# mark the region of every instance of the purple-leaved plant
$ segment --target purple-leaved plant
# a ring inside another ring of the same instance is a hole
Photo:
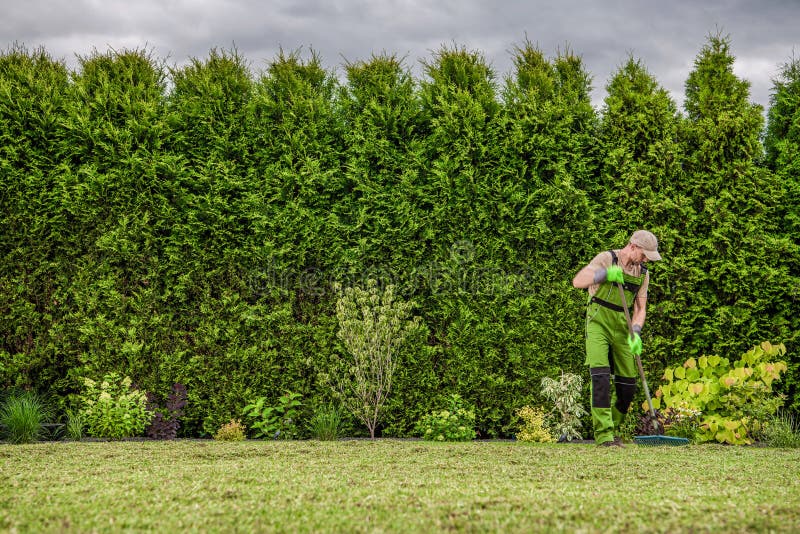
[[[163,440],[175,439],[180,426],[180,417],[184,414],[184,409],[187,403],[187,396],[186,387],[180,383],[176,383],[167,397],[164,409],[159,405],[158,398],[152,393],[147,393],[147,409],[155,413],[150,424],[146,429],[146,434],[149,438]]]

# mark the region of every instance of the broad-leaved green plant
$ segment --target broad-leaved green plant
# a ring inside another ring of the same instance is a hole
[[[775,345],[765,342],[743,354],[739,360],[731,363],[729,359],[714,355],[688,359],[680,366],[667,368],[662,378],[664,382],[655,392],[654,407],[663,411],[668,421],[670,415],[675,414],[674,420],[680,420],[679,415],[688,413],[699,417],[699,428],[695,439],[701,442],[713,441],[739,445],[752,443],[753,438],[784,403],[784,397],[773,392],[772,385],[787,369],[786,363],[776,359],[787,353],[784,344]]]
[[[278,403],[274,405],[269,405],[267,397],[261,397],[244,407],[242,414],[254,421],[248,426],[255,431],[255,438],[280,439],[294,439],[299,437],[298,417],[299,410],[302,405],[300,394],[289,391],[278,399]]]
[[[424,440],[433,441],[470,441],[476,437],[475,426],[475,413],[473,409],[467,406],[462,398],[457,393],[449,396],[447,409],[432,412],[422,417],[416,426],[416,431]]]

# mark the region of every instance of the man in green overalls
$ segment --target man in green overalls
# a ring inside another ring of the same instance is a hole
[[[573,280],[573,287],[589,290],[589,298],[586,319],[586,363],[589,367],[591,380],[591,411],[595,442],[604,446],[622,446],[621,441],[613,435],[615,428],[619,428],[635,395],[637,370],[633,354],[641,354],[642,346],[640,334],[645,320],[649,274],[643,263],[661,259],[656,237],[646,230],[637,230],[632,235],[627,245],[621,249],[601,252],[586,266],[580,270]],[[617,283],[623,284],[627,305],[633,305],[631,316],[634,334],[630,336],[618,288]]]

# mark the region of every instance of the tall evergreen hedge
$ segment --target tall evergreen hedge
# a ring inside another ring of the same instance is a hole
[[[514,69],[500,80],[480,52],[447,45],[431,54],[418,81],[398,57],[385,54],[345,65],[341,80],[324,68],[318,54],[281,53],[258,72],[236,51],[212,50],[207,57],[173,69],[143,50],[93,52],[72,72],[41,49],[13,47],[0,55],[0,332],[0,385],[54,392],[65,406],[85,375],[97,378],[110,371],[129,375],[141,387],[164,396],[175,382],[186,384],[189,398],[183,429],[185,435],[210,435],[257,396],[277,398],[288,390],[302,393],[307,411],[332,400],[327,373],[344,350],[336,337],[335,284],[362,284],[369,278],[396,285],[404,299],[413,300],[427,328],[404,348],[382,428],[383,435],[409,435],[416,420],[456,392],[475,406],[480,436],[511,435],[517,407],[543,402],[538,390],[541,377],[583,371],[583,293],[570,287],[571,276],[599,250],[623,245],[632,229],[649,228],[659,236],[665,260],[654,265],[645,339],[647,370],[654,381],[662,367],[701,353],[733,354],[762,339],[787,342],[795,371],[797,274],[796,67],[788,66],[776,88],[765,145],[760,140],[763,110],[749,103],[748,83],[733,75],[729,40],[711,35],[688,79],[684,115],[639,60],[630,57],[607,83],[608,97],[599,112],[590,103],[592,77],[569,48],[551,58],[527,41],[513,51]],[[796,372],[783,386],[796,407]]]

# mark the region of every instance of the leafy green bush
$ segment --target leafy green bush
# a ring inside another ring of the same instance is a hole
[[[302,405],[300,394],[289,391],[278,399],[278,405],[267,405],[268,397],[261,397],[243,408],[242,414],[254,421],[248,426],[256,431],[255,438],[282,439],[296,439],[300,434],[298,422],[299,410]]]
[[[519,432],[515,435],[518,441],[535,442],[540,442],[544,443],[556,441],[546,423],[546,411],[540,407],[535,407],[525,406],[517,411],[517,415],[522,421]]]
[[[416,427],[416,431],[424,440],[433,441],[469,441],[475,439],[476,435],[475,426],[475,410],[466,405],[460,395],[453,394],[448,398],[448,408],[427,414],[420,419]]]
[[[221,426],[215,434],[214,433],[213,439],[220,441],[242,441],[246,439],[245,428],[239,419],[232,419],[231,421]]]
[[[13,443],[29,443],[41,439],[45,433],[44,424],[48,422],[51,417],[51,413],[42,399],[34,392],[13,393],[6,398],[0,410],[0,424],[4,426],[3,434],[5,439]]]
[[[581,419],[587,412],[581,402],[583,382],[582,377],[575,374],[562,372],[560,378],[556,380],[545,376],[541,382],[542,394],[555,405],[550,413],[552,422],[551,426],[554,432],[558,436],[560,441],[570,441],[574,439],[581,439],[581,435],[578,429],[582,426]]]
[[[655,409],[661,409],[665,418],[665,428],[668,433],[672,429],[669,423],[680,424],[690,417],[700,417],[699,428],[696,437],[700,442],[713,441],[732,444],[748,444],[784,402],[783,397],[773,392],[772,385],[787,368],[786,362],[774,360],[787,351],[783,344],[775,345],[765,342],[742,355],[740,359],[732,364],[729,360],[715,355],[688,359],[683,365],[666,369],[662,378],[665,382],[656,391],[653,401]]]
[[[145,392],[131,388],[131,379],[112,372],[105,375],[99,383],[89,378],[84,379],[85,391],[80,397],[82,407],[81,414],[86,423],[88,434],[94,437],[109,439],[119,439],[141,435],[152,418],[152,413],[146,409],[147,398]]]
[[[332,405],[327,405],[317,409],[309,422],[308,428],[312,438],[324,441],[332,441],[338,439],[342,431],[342,419],[341,414],[338,408]]]

